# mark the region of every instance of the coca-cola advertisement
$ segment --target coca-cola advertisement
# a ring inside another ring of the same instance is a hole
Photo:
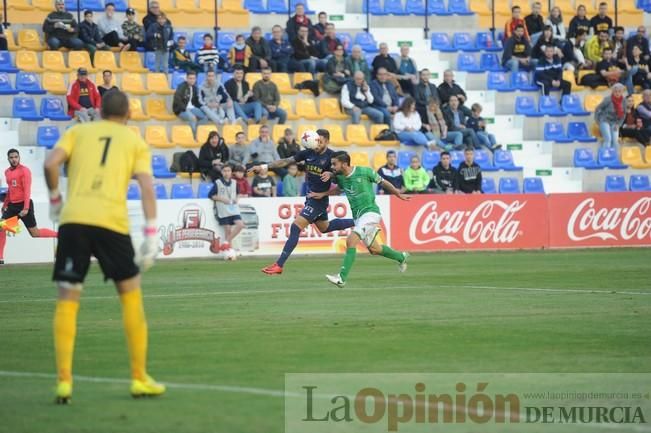
[[[395,248],[415,251],[425,251],[475,249],[525,249],[542,248],[547,246],[547,235],[548,229],[546,196],[542,195],[430,195],[426,196],[414,196],[411,201],[405,202],[393,199],[391,203],[391,239]]]
[[[642,245],[651,245],[651,193],[611,193],[557,194],[549,196],[550,232],[550,247],[558,247],[631,246]]]

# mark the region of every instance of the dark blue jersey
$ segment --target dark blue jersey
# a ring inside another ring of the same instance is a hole
[[[306,180],[309,191],[316,192],[325,192],[329,190],[331,185],[330,181],[324,182],[319,178],[324,171],[331,171],[331,159],[335,152],[331,149],[327,149],[321,154],[316,153],[314,150],[305,149],[300,151],[293,157],[296,162],[304,162],[305,164]]]

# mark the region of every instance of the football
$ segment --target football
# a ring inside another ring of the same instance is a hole
[[[237,255],[236,251],[232,249],[229,249],[223,252],[223,257],[225,261],[233,261],[237,260]]]
[[[320,140],[320,136],[314,131],[305,131],[301,137],[301,143],[304,148],[309,149],[315,149],[318,145]]]

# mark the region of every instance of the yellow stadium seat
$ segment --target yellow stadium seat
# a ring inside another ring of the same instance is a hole
[[[55,72],[67,72],[71,71],[71,68],[67,67],[64,62],[63,53],[59,51],[44,51],[42,56],[43,64],[44,69],[48,71]]]
[[[370,167],[369,157],[367,152],[352,152],[350,153],[351,161],[351,165],[356,166]]]
[[[171,136],[172,142],[181,147],[190,148],[196,148],[201,145],[195,140],[191,129],[189,125],[174,125],[172,128],[172,132]]]
[[[142,13],[146,13],[147,11],[147,0],[129,0],[129,7],[130,7],[136,10],[137,12]],[[166,13],[171,12],[169,11],[162,11]]]
[[[554,6],[559,7],[564,17],[571,17],[576,14],[576,10],[573,3],[573,0],[554,0]],[[583,2],[579,3],[587,6],[587,2]],[[587,15],[590,16],[592,15]]]
[[[648,163],[643,160],[641,150],[636,144],[635,146],[625,146],[621,148],[621,159],[622,163],[638,169],[651,168],[651,163]]]
[[[647,164],[651,167],[651,148],[650,146],[646,146],[645,149],[645,159]]]
[[[317,111],[317,108],[315,103],[315,99],[311,98],[301,98],[296,100],[296,112],[299,117],[310,120],[323,120],[324,116],[320,115]]]
[[[124,70],[130,72],[138,72],[140,73],[149,71],[148,69],[143,67],[142,60],[139,53],[136,51],[121,51],[120,54],[120,67]]]
[[[335,120],[348,120],[349,116],[341,112],[340,104],[338,99],[334,98],[322,98],[319,102],[319,111],[321,115],[328,119]]]
[[[590,0],[577,0],[575,3],[575,7],[578,7],[578,5],[583,4],[586,8],[588,17],[593,17],[591,16],[597,15],[598,11],[594,1]],[[613,9],[610,2],[609,2],[609,6],[608,15],[610,15],[613,13]],[[598,1],[599,4],[602,1]]]
[[[583,79],[586,75],[594,73],[594,71],[592,70],[580,70],[578,74],[578,78],[577,79],[579,83],[582,82]],[[608,88],[607,86],[603,85],[602,86],[598,86],[597,85],[596,90],[607,90]]]
[[[18,44],[21,49],[36,51],[42,51],[46,49],[45,45],[41,41],[39,34],[36,30],[32,29],[21,29],[18,34]]]
[[[177,9],[183,12],[193,14],[197,14],[202,13],[202,10],[198,7],[197,6],[194,0],[176,0],[176,9]]]
[[[68,65],[71,70],[75,71],[79,68],[86,68],[90,72],[95,72],[97,71],[92,65],[88,51],[70,51],[68,54]]]
[[[54,94],[61,95],[67,94],[68,89],[65,83],[65,80],[63,74],[56,72],[44,72],[42,82],[43,89],[50,93]]]
[[[95,79],[94,83],[99,86],[99,85],[103,83],[103,73],[100,71],[95,74]],[[117,79],[117,75],[112,73],[111,78],[111,83],[109,83],[113,86],[118,86]],[[76,79],[76,72],[71,73],[71,78],[73,75]]]
[[[293,81],[294,85],[304,82],[304,81],[313,80],[312,74],[307,72],[295,72],[293,75]],[[311,91],[307,89],[303,89],[301,92],[308,95],[314,95]]]
[[[127,127],[135,133],[138,137],[142,138],[142,135],[140,127],[135,125],[128,125]]]
[[[329,131],[330,135],[330,144],[337,147],[342,147],[349,146],[351,143],[347,140],[344,137],[343,131],[340,124],[329,124],[324,126],[325,129]]]
[[[589,94],[585,96],[584,101],[584,107],[586,111],[590,112],[594,112],[598,104],[601,103],[604,97],[603,95],[599,94]]]
[[[287,127],[288,129],[288,125],[281,125],[277,124],[273,126],[272,133],[272,138],[275,143],[278,143],[280,139],[284,136],[284,132]]]
[[[8,50],[11,51],[17,51],[19,48],[16,43],[14,35],[12,30],[8,29],[5,29],[4,32],[7,40]]]
[[[510,16],[511,14],[511,7],[508,1],[502,0],[500,1],[495,2],[495,11],[496,15],[499,15],[503,17],[506,16]],[[523,17],[527,14],[523,13],[520,15]]]
[[[200,125],[197,130],[197,142],[201,145],[202,145],[207,142],[208,137],[210,133],[210,132],[215,131],[219,132],[217,126],[213,125]]]
[[[145,139],[146,143],[153,147],[158,148],[171,148],[175,147],[175,144],[171,142],[168,138],[166,127],[162,125],[150,125],[146,127],[145,134]]]
[[[246,73],[245,78],[251,89],[251,91],[254,85],[257,81],[261,80],[261,73],[248,72],[250,73]]]
[[[176,92],[170,88],[166,73],[153,73],[149,72],[151,73],[146,74],[147,78],[147,89],[152,92],[157,94],[166,95],[172,95]]]
[[[521,9],[521,16],[523,17],[530,14],[531,12],[531,5],[529,0],[512,0],[511,8],[513,6],[519,6]],[[508,5],[508,2],[504,1],[496,2],[497,3],[503,3]],[[511,13],[510,7],[508,10],[508,15],[512,14]]]
[[[214,0],[199,0],[199,9],[203,12],[209,12],[213,14],[214,14],[215,10],[215,7]]]
[[[122,76],[121,90],[128,93],[136,95],[147,95],[151,93],[150,90],[145,89],[143,83],[142,79],[142,75],[138,73],[133,73],[125,72]]]
[[[619,0],[618,3],[618,11],[620,14],[625,13],[631,14],[635,14],[640,12],[640,9],[637,8],[635,0]]]
[[[40,10],[40,11],[44,11],[51,12],[53,9],[53,2],[49,0],[32,0],[31,5],[32,3],[32,6]]]
[[[16,67],[22,71],[31,72],[43,72],[44,70],[39,64],[37,53],[33,51],[29,51],[20,49],[16,54]]]
[[[369,139],[365,125],[360,125],[348,124],[346,132],[346,136],[349,142],[356,145],[363,146],[373,146],[376,144],[375,141]]]
[[[370,130],[370,139],[373,140],[379,135],[379,133],[385,129],[390,129],[389,125],[383,124],[372,124]],[[384,146],[390,146],[388,147],[397,146],[400,144],[398,140],[394,140],[390,141],[377,141]]]
[[[147,114],[152,118],[156,120],[165,121],[171,121],[176,119],[176,116],[174,114],[167,111],[165,100],[163,99],[149,97],[146,101],[146,106]]]
[[[381,167],[386,164],[386,153],[384,152],[375,152],[373,159],[373,167],[376,171],[377,170]]]
[[[641,94],[639,93],[635,93],[634,95],[633,93],[634,106],[636,107],[641,103],[643,99]]]
[[[262,125],[260,124],[249,124],[247,130],[247,137],[249,141],[250,141],[258,137],[259,137],[259,131]]]
[[[240,0],[221,0],[221,10],[231,13],[245,15],[249,13],[243,8]]]
[[[288,73],[272,73],[271,80],[273,82],[277,85],[278,89],[281,94],[298,94],[298,90],[293,88],[290,81]]]
[[[226,144],[231,145],[235,143],[235,137],[238,132],[243,132],[243,127],[239,124],[227,124],[223,126],[222,135],[224,139]]]
[[[18,10],[25,11],[32,11],[35,7],[30,4],[29,4],[27,0],[8,0],[7,5],[8,9]]]
[[[130,107],[131,115],[130,119],[136,121],[146,121],[151,118],[143,112],[142,103],[138,98],[129,98],[129,103]]]
[[[290,101],[286,99],[282,98],[281,99],[279,106],[282,109],[286,111],[288,120],[295,120],[299,119],[299,117],[294,111]]]
[[[110,51],[96,51],[94,57],[94,66],[96,70],[110,70],[114,73],[123,71],[122,67],[118,67],[115,58],[115,54]]]
[[[175,11],[174,0],[159,0],[160,10],[166,13],[174,13]]]
[[[306,131],[316,131],[317,128],[316,125],[310,124],[300,124],[296,132],[296,137],[302,137],[303,133]],[[332,134],[331,137],[332,139]]]
[[[470,9],[474,12],[479,15],[486,16],[491,15],[491,10],[488,5],[486,0],[470,0]]]

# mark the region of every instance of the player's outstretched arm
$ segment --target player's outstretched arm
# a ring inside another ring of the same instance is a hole
[[[261,164],[252,166],[247,172],[253,172],[257,174],[265,165],[270,171],[276,168],[283,168],[293,163],[296,163],[294,156],[290,157],[273,161],[267,164]]]
[[[403,194],[392,184],[385,179],[382,179],[381,186],[383,188],[390,193],[402,200],[408,201],[412,198],[411,197]]]
[[[321,199],[327,196],[336,195],[340,195],[342,191],[338,186],[333,187],[327,191],[323,192],[309,192],[307,196],[309,198]]]
[[[50,205],[50,217],[53,222],[58,222],[63,203],[61,194],[59,190],[59,175],[61,166],[65,163],[68,157],[65,151],[60,148],[55,148],[48,156],[44,164],[44,173],[47,186],[49,191]]]
[[[145,218],[144,235],[144,239],[136,258],[137,263],[143,270],[147,270],[153,265],[159,249],[158,240],[158,230],[156,224],[156,201],[152,175],[143,173],[136,173],[134,176],[140,187],[141,191],[141,197],[143,211]]]

